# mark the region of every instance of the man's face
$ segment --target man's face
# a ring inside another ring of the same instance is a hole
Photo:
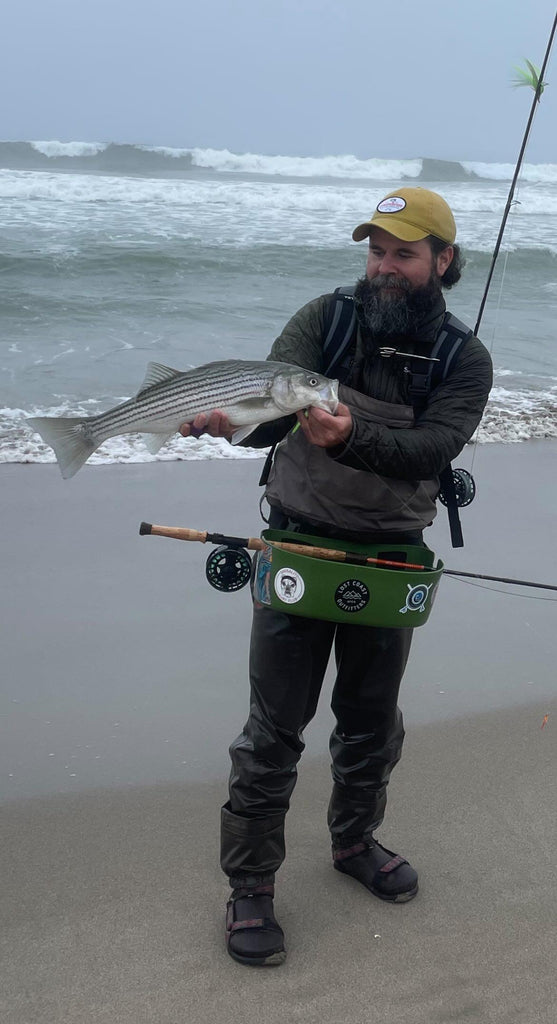
[[[417,242],[404,242],[380,228],[372,228],[365,276],[358,281],[355,290],[355,298],[360,306],[360,315],[372,335],[388,339],[403,335],[416,333],[423,319],[435,306],[441,295],[441,276],[450,264],[454,250],[449,246],[435,257],[428,241],[424,239]]]
[[[382,288],[387,296],[391,291],[395,296],[399,290],[396,285],[396,278],[403,278],[413,287],[422,287],[428,284],[433,273],[440,278],[450,264],[453,254],[452,246],[448,246],[439,256],[434,258],[429,242],[425,239],[414,242],[404,242],[380,228],[371,228],[369,246],[369,252],[366,267],[366,276],[371,281],[379,275],[389,275],[389,282]]]

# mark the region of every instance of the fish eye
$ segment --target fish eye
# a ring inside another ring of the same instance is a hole
[[[307,384],[308,382],[309,386],[316,387],[317,386],[319,382],[317,378],[315,377],[308,377],[307,380]]]

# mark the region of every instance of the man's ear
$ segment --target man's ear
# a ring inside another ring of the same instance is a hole
[[[454,255],[454,248],[450,245],[441,251],[441,253],[436,258],[436,267],[438,276],[442,277],[452,262]]]

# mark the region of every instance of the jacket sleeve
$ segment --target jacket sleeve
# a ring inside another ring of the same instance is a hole
[[[321,373],[323,369],[322,335],[324,327],[327,296],[322,296],[301,308],[290,320],[274,343],[267,358],[274,361],[289,363]],[[261,425],[241,442],[241,446],[266,447],[276,443],[284,437],[296,422],[296,415],[290,415]]]
[[[297,365],[322,374],[324,366],[323,341],[323,334],[325,322],[325,310],[327,301],[330,296],[323,295],[304,306],[292,317],[272,346],[268,359]]]
[[[480,422],[489,394],[492,382],[492,363],[488,352],[478,339],[472,338],[464,347],[447,378],[431,392],[426,408],[421,412],[412,428],[394,429],[365,420],[354,414],[352,435],[343,448],[329,450],[329,454],[343,465],[360,470],[367,468],[384,476],[407,480],[428,479],[439,474],[460,452]]]

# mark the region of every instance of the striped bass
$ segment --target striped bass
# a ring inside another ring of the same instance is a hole
[[[131,432],[141,432],[148,449],[154,454],[184,423],[193,421],[197,414],[221,409],[235,426],[242,428],[233,437],[234,444],[241,440],[260,424],[314,406],[334,414],[338,404],[338,382],[291,364],[268,361],[225,360],[209,363],[184,372],[156,363],[149,363],[143,384],[135,397],[101,414],[89,417],[31,417],[26,420],[54,451],[64,479],[72,477],[99,446],[110,437]]]

